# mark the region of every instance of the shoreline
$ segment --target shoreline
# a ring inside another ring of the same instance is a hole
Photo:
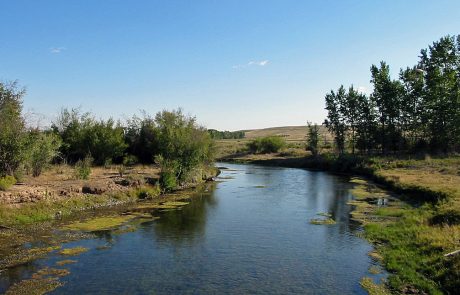
[[[453,237],[460,235],[460,190],[456,188],[460,183],[460,173],[456,174],[460,163],[460,158],[455,156],[446,159],[400,160],[388,157],[374,163],[371,159],[355,156],[335,157],[308,157],[286,158],[275,154],[266,156],[261,159],[254,155],[220,158],[220,162],[296,168],[327,172],[351,177],[356,186],[353,192],[355,200],[349,203],[355,207],[351,216],[363,225],[365,238],[375,247],[375,251],[368,254],[374,259],[380,262],[390,275],[386,284],[378,284],[364,277],[360,284],[371,294],[385,294],[389,293],[408,294],[440,294],[452,292],[460,288],[460,255],[450,255],[460,249],[460,240],[456,241]],[[386,194],[372,183],[397,194],[397,199],[406,203],[385,207],[375,206],[376,201]],[[354,177],[363,177],[366,182]]]

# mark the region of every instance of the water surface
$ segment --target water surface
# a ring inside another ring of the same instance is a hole
[[[91,250],[76,257],[77,263],[65,266],[72,273],[61,280],[66,283],[51,294],[284,294],[367,294],[358,283],[363,276],[371,276],[368,271],[373,262],[367,254],[372,248],[366,241],[355,234],[363,229],[348,218],[351,208],[347,203],[352,197],[348,191],[351,186],[347,179],[321,172],[314,172],[298,169],[264,167],[251,165],[219,164],[230,169],[224,169],[218,182],[211,185],[191,199],[189,204],[178,210],[155,212],[160,219],[142,224],[137,231],[121,234],[114,234],[109,231],[99,233],[97,238],[68,243],[64,247],[84,246]],[[330,213],[337,223],[333,225],[315,225],[308,223],[311,219],[320,217],[317,213]],[[62,258],[56,254],[34,264],[37,266],[51,266]],[[96,248],[106,246],[103,250]]]

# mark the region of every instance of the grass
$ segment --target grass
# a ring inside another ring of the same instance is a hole
[[[389,290],[382,284],[376,284],[372,279],[368,277],[365,277],[361,279],[360,284],[368,293],[370,295],[387,295],[391,294]]]

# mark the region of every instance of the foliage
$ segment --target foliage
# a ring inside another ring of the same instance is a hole
[[[145,164],[153,163],[154,158],[158,153],[158,144],[157,133],[155,125],[154,119],[149,116],[145,113],[143,113],[143,117],[142,119],[136,116],[134,116],[127,121],[127,126],[125,134],[125,141],[128,145],[127,152],[132,155],[136,156],[141,163],[147,163]]]
[[[76,164],[75,165],[75,177],[78,179],[84,179],[84,180],[88,179],[91,173],[91,167],[93,160],[90,156],[86,156],[83,160],[78,160]]]
[[[68,110],[64,108],[57,120],[53,125],[53,130],[61,136],[63,142],[61,150],[63,156],[71,162],[75,162],[84,158],[87,154],[91,154],[96,165],[102,165],[109,160],[116,161],[122,158],[124,152],[127,146],[124,140],[124,130],[120,123],[115,123],[114,119],[102,120],[97,121],[90,113],[82,113],[77,109]]]
[[[337,149],[342,154],[345,150],[345,143],[348,137],[352,153],[358,148],[362,153],[373,153],[378,149],[382,154],[395,153],[399,151],[410,152],[423,152],[430,146],[431,151],[444,153],[460,151],[460,35],[456,37],[448,36],[442,38],[427,49],[422,50],[419,63],[413,67],[400,70],[399,80],[392,80],[390,76],[390,68],[383,60],[379,66],[371,65],[371,81],[373,85],[373,93],[369,96],[358,92],[351,86],[347,92],[342,85],[336,92],[332,91],[325,96],[326,108],[328,115],[325,124],[334,137]]]
[[[12,176],[8,175],[6,176],[0,177],[0,191],[5,191],[7,190],[16,183],[16,179]]]
[[[220,131],[213,129],[208,129],[208,131],[212,139],[241,139],[245,137],[245,132],[243,131],[233,131],[235,132],[227,131]]]
[[[317,124],[313,124],[309,122],[307,124],[308,130],[308,134],[306,150],[310,151],[311,152],[313,156],[317,156],[319,152],[319,144],[318,146],[319,140],[319,128]]]
[[[165,175],[174,174],[176,179],[180,182],[186,179],[187,176],[193,169],[202,164],[208,165],[213,161],[214,155],[214,147],[213,142],[205,128],[197,125],[195,117],[185,116],[180,109],[171,111],[163,111],[156,114],[155,119],[158,148],[158,153],[161,157],[160,165],[166,168]],[[169,175],[166,179],[170,179]]]
[[[25,132],[25,124],[21,115],[22,107],[22,99],[25,93],[25,90],[19,88],[17,82],[9,83],[0,83],[0,176],[12,175],[21,164],[24,156]]]
[[[31,169],[32,171],[32,175],[35,177],[39,176],[43,170],[49,165],[51,161],[59,155],[58,151],[61,144],[60,138],[56,135],[52,133],[46,133],[35,130],[30,132],[29,131],[26,147],[26,170]]]
[[[248,143],[247,146],[250,152],[255,153],[274,153],[280,151],[286,144],[284,139],[280,137],[274,136],[270,136],[268,137],[256,138]]]

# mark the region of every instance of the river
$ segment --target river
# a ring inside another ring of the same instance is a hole
[[[369,274],[369,268],[376,263],[366,254],[373,249],[368,242],[358,236],[363,228],[350,220],[349,214],[353,207],[346,203],[353,198],[349,191],[352,185],[347,178],[319,172],[296,169],[220,163],[225,168],[215,183],[210,184],[191,198],[189,204],[175,210],[163,210],[155,213],[159,219],[141,224],[136,231],[116,235],[109,231],[98,233],[97,237],[67,243],[64,247],[82,246],[90,250],[73,258],[78,262],[64,266],[70,271],[69,275],[62,278],[63,286],[55,290],[50,294],[367,294],[359,285],[360,278],[367,276],[379,280],[385,274],[375,275]],[[330,213],[337,224],[319,225],[311,224],[309,220],[320,217],[318,213]],[[51,266],[61,259],[58,254],[51,254],[44,259],[35,262],[35,266]]]

